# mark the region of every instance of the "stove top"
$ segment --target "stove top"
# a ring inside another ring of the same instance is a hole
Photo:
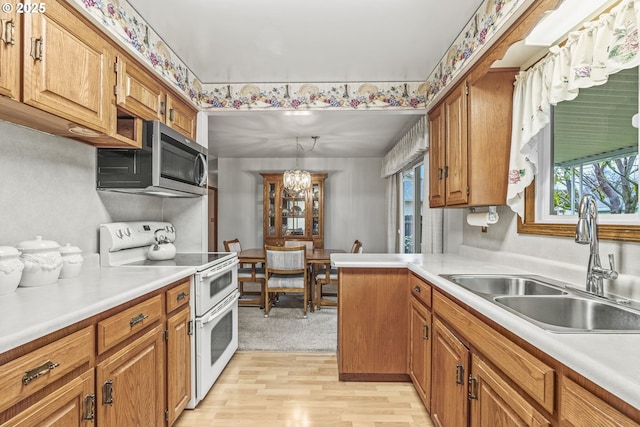
[[[147,259],[139,260],[122,264],[124,266],[188,266],[197,267],[199,272],[224,261],[233,259],[236,255],[235,253],[221,252],[211,252],[209,253],[177,253],[173,259],[156,261]]]

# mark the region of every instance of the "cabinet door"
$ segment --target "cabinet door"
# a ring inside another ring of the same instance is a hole
[[[15,12],[9,13],[0,12],[0,95],[6,96],[15,99],[19,99],[20,77],[20,72],[21,68],[20,61],[20,46],[21,20]],[[16,0],[10,0],[2,4],[8,4],[12,6],[11,10],[15,11],[16,7]]]
[[[170,427],[173,423],[183,411],[191,397],[191,336],[189,333],[190,311],[188,305],[187,308],[180,311],[167,320],[168,337],[167,344],[167,389],[168,411],[168,424]]]
[[[165,123],[172,128],[180,132],[191,139],[196,139],[196,119],[197,111],[185,102],[170,94],[167,94],[166,101],[166,114]]]
[[[116,87],[116,101],[117,105],[136,116],[145,120],[164,120],[166,92],[160,83],[150,75],[151,74],[132,62],[121,56],[116,59],[117,80]]]
[[[47,0],[45,13],[24,14],[24,71],[23,102],[27,104],[67,119],[93,130],[104,133],[108,133],[111,118],[113,77],[111,46],[101,36],[79,20],[74,14],[57,2]]]
[[[445,136],[446,164],[445,168],[446,204],[449,205],[466,204],[468,199],[468,185],[467,166],[468,162],[467,153],[467,116],[467,88],[466,84],[461,84],[444,100],[445,122]]]
[[[472,373],[469,379],[470,383],[470,427],[507,427],[518,426],[537,427],[550,426],[549,421],[520,395],[518,391],[514,389],[495,371],[487,364],[474,354],[472,358]]]
[[[410,301],[410,336],[409,373],[416,389],[424,404],[428,411],[430,411],[431,403],[431,342],[430,338],[431,330],[431,312],[416,299],[412,297]]]
[[[562,388],[560,414],[560,425],[567,427],[591,426],[596,427],[629,427],[633,426],[638,427],[640,423],[632,420],[581,386],[566,377],[562,381]]]
[[[432,364],[432,398],[431,411],[432,419],[437,427],[457,426],[462,427],[467,425],[468,415],[467,383],[465,376],[469,371],[469,351],[464,345],[445,325],[435,318],[433,323]]]
[[[163,326],[159,325],[96,366],[97,396],[96,404],[97,408],[98,424],[103,427],[110,426],[128,426],[132,427],[163,426],[165,422],[164,417],[165,388],[164,377],[164,360],[165,354],[162,337]]]
[[[63,386],[54,393],[49,395],[12,419],[8,420],[2,427],[56,426],[65,427],[88,427],[94,425],[94,414],[93,410],[94,394],[94,378],[92,368]]]
[[[429,114],[429,177],[429,202],[431,207],[441,207],[445,206],[445,117],[443,113],[443,106],[440,106]]]

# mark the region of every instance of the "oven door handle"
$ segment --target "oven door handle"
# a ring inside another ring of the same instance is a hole
[[[221,275],[225,273],[227,268],[235,267],[239,263],[237,258],[236,257],[232,263],[227,265],[222,269],[215,269],[212,271],[202,276],[203,279],[207,279],[213,276],[217,275]]]
[[[214,310],[206,319],[202,320],[200,324],[202,329],[205,325],[217,319],[226,313],[227,309],[238,301],[240,297],[240,292],[236,291],[231,299],[224,303],[224,305],[219,307],[219,308]]]

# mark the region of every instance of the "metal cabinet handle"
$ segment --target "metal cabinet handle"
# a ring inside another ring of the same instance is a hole
[[[15,27],[15,23],[14,19],[7,20],[6,18],[1,21],[1,30],[0,39],[7,45],[14,45],[15,43],[14,33]]]
[[[60,363],[56,363],[48,361],[43,364],[35,368],[25,372],[25,374],[22,379],[23,385],[27,385],[34,380],[47,373],[54,369],[60,365]]]
[[[139,323],[140,323],[145,319],[149,317],[150,316],[141,313],[141,314],[138,315],[130,319],[130,326],[132,327]]]
[[[474,376],[469,375],[469,380],[468,399],[471,400],[477,400],[478,398],[478,382],[477,378],[473,377]]]
[[[173,122],[175,119],[175,109],[171,108],[170,110],[169,108],[169,120]]]
[[[160,104],[160,109],[159,113],[160,115],[164,115],[166,111],[166,103],[165,101],[161,101]]]
[[[413,288],[415,292],[419,293],[421,292],[421,288],[418,286],[416,286]]]
[[[429,326],[428,324],[424,324],[423,327],[424,332],[423,334],[423,338],[424,340],[428,340],[429,338]]]
[[[438,168],[438,180],[442,180],[443,176],[443,168]]]
[[[108,405],[112,406],[114,402],[113,395],[113,381],[111,380],[107,380],[103,385],[103,397],[102,401],[103,405]]]
[[[177,295],[177,301],[180,301],[186,298],[189,294],[185,292],[181,292],[181,293]]]
[[[464,367],[459,362],[456,366],[456,384],[464,384]]]
[[[88,421],[93,421],[95,418],[95,394],[92,393],[85,396],[83,403],[83,420]]]
[[[38,37],[40,38],[32,38],[31,42],[31,50],[30,54],[32,58],[36,61],[42,61],[43,57],[43,53],[44,41],[43,37]]]

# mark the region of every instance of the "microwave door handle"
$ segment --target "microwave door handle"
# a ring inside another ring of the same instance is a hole
[[[196,156],[195,163],[196,163],[194,166],[197,174],[198,168],[198,163],[199,163],[201,167],[201,171],[202,171],[198,180],[198,186],[202,187],[206,183],[207,173],[207,168],[206,159],[204,155],[205,154],[200,153]]]

